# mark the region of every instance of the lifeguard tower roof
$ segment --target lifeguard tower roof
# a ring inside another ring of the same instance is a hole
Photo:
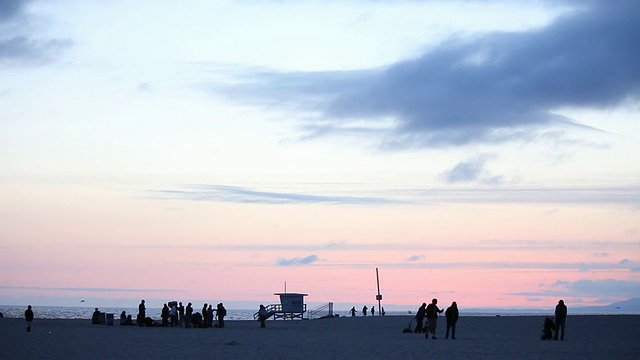
[[[295,293],[274,293],[274,295],[279,296],[280,300],[280,305],[273,317],[279,317],[288,318],[302,318],[302,314],[306,311],[306,304],[304,304],[304,296],[307,296],[309,294]]]
[[[298,296],[296,297],[303,296],[308,296],[308,294],[298,293],[274,293],[274,295],[283,296],[281,295],[290,296],[288,295],[294,296]]]

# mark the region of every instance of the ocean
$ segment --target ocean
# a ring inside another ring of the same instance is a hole
[[[33,308],[36,318],[49,319],[91,319],[94,309],[90,307],[41,306],[34,306]],[[461,309],[461,316],[538,316],[553,315],[553,310],[540,310],[497,309],[493,310],[483,309]],[[258,309],[227,309],[227,313],[226,320],[254,320],[253,315]],[[23,318],[26,307],[13,305],[0,305],[0,312],[7,318]],[[100,307],[99,311],[113,314],[117,322],[122,311],[125,311],[127,315],[131,314],[134,320],[137,314],[137,307]],[[146,308],[146,315],[154,319],[161,319],[161,308]],[[410,316],[415,314],[415,312],[403,311],[387,311],[385,316]],[[340,316],[351,316],[347,310],[333,312]],[[194,307],[194,312],[200,312],[202,308]],[[326,314],[318,314],[314,317],[320,317]],[[362,315],[358,312],[358,316]]]

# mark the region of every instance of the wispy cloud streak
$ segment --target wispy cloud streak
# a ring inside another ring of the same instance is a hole
[[[157,194],[162,194],[164,198],[200,201],[213,201],[243,203],[282,204],[319,204],[368,205],[378,205],[394,203],[404,203],[404,200],[379,197],[345,196],[321,195],[295,193],[260,191],[241,187],[221,185],[195,185],[186,190],[163,190],[153,191]]]
[[[49,287],[27,286],[12,286],[0,285],[0,289],[25,290],[52,291],[61,291],[84,292],[101,292],[99,293],[108,292],[180,292],[183,290],[169,289],[146,289],[124,288],[102,288],[80,287]]]
[[[486,181],[488,186],[472,188],[434,188],[422,189],[418,188],[388,189],[373,190],[369,192],[370,196],[326,195],[266,191],[241,187],[222,185],[200,185],[188,186],[180,190],[150,190],[146,193],[158,199],[241,203],[254,204],[317,204],[340,205],[393,205],[467,203],[509,203],[532,204],[619,204],[631,206],[640,206],[640,186],[544,187],[520,187],[492,186],[489,176]],[[456,176],[477,178],[477,174],[463,175]]]

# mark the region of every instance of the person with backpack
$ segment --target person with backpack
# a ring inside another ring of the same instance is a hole
[[[426,309],[426,316],[428,323],[428,329],[429,331],[424,335],[427,340],[430,332],[432,335],[431,339],[438,339],[435,335],[437,325],[438,313],[442,313],[445,309],[439,309],[437,305],[437,300],[435,297]]]

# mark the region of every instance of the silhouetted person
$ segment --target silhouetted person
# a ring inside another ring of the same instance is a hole
[[[171,302],[173,303],[170,303],[169,313],[170,321],[170,325],[173,327],[178,326],[178,316],[177,303],[175,302]]]
[[[206,315],[207,321],[206,326],[209,327],[213,327],[214,319],[214,312],[215,310],[213,309],[211,303],[207,309],[207,317]]]
[[[354,305],[351,310],[350,310],[352,318],[353,317],[357,316],[356,315],[356,310]]]
[[[381,316],[385,316],[385,311],[383,306],[381,309]]]
[[[555,329],[554,321],[549,317],[546,317],[543,325],[543,329],[541,339],[544,340],[551,340],[553,332]]]
[[[375,312],[375,306],[372,306],[370,312],[371,312],[371,316],[374,316]]]
[[[206,303],[205,302],[201,313],[203,320],[204,325],[206,328],[208,321],[208,309],[207,311],[208,304]]]
[[[268,317],[268,313],[264,305],[261,304],[259,308],[258,315],[258,319],[260,322],[260,326],[261,328],[265,328],[265,322]]]
[[[120,325],[126,325],[127,319],[126,311],[122,311],[120,315]]]
[[[416,326],[414,330],[414,333],[418,333],[423,331],[423,323],[426,313],[426,308],[427,304],[423,303],[419,308],[415,316],[416,324]]]
[[[555,309],[555,329],[554,340],[558,340],[558,332],[560,332],[560,340],[564,340],[564,336],[565,324],[567,313],[567,306],[565,305],[563,300],[559,300],[559,301]]]
[[[189,302],[186,308],[185,313],[185,323],[187,328],[190,328],[192,325],[192,318],[193,312],[192,303]]]
[[[220,328],[224,328],[225,327],[224,322],[224,318],[227,314],[227,312],[224,306],[223,307],[223,303],[219,303],[217,306],[216,313],[217,313],[218,321],[218,325]]]
[[[95,308],[95,309],[92,315],[92,324],[98,324],[100,323],[99,319],[100,313],[98,308]]]
[[[456,324],[458,320],[459,316],[459,312],[456,301],[453,301],[451,306],[447,308],[445,312],[446,324],[446,330],[445,339],[448,339],[450,331],[451,330],[452,339],[456,339],[455,335],[456,329]]]
[[[426,317],[428,322],[428,326],[429,332],[425,334],[425,338],[428,338],[429,333],[431,333],[433,339],[438,339],[435,335],[437,325],[438,313],[441,313],[445,310],[437,308],[437,299],[433,298],[431,304],[427,305],[426,313]]]
[[[182,303],[183,302],[179,302],[179,305],[177,309],[178,310],[179,318],[179,326],[181,327],[185,326],[185,309]]]
[[[31,325],[34,319],[34,314],[32,310],[32,306],[30,305],[28,305],[27,309],[26,309],[24,314],[27,325],[26,330],[27,332],[31,332]]]
[[[138,326],[144,326],[146,315],[146,313],[145,300],[141,300],[141,302],[138,307],[138,310],[137,321]]]
[[[366,305],[364,305],[362,310],[363,316],[367,316],[367,311],[368,309]]]
[[[165,327],[168,325],[169,317],[170,317],[169,310],[169,309],[166,303],[165,303],[163,307],[161,312],[162,326]]]

